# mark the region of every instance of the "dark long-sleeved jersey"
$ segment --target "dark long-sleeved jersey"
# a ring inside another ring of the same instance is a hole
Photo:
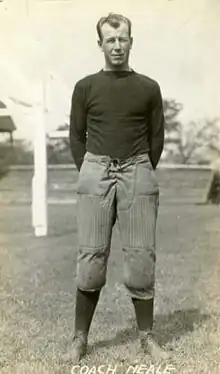
[[[112,158],[125,159],[129,157],[148,152],[154,169],[156,168],[162,153],[164,142],[164,119],[162,99],[159,85],[156,81],[134,71],[106,71],[102,70],[97,73],[86,77],[77,82],[73,91],[70,118],[70,145],[73,158],[78,170],[80,170],[86,150],[97,155],[106,155]]]

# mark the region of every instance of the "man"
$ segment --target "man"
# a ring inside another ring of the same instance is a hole
[[[75,333],[71,354],[72,361],[78,362],[86,352],[89,329],[99,298],[101,289],[105,285],[107,264],[110,248],[112,229],[117,218],[118,220],[124,254],[124,284],[133,303],[142,346],[156,359],[168,358],[168,354],[156,343],[152,335],[155,275],[155,233],[159,196],[159,190],[154,170],[158,163],[163,149],[164,139],[164,119],[162,101],[159,85],[153,80],[134,71],[129,65],[129,57],[133,40],[131,36],[131,21],[125,17],[117,14],[110,14],[98,20],[97,29],[99,38],[98,45],[104,54],[105,62],[104,69],[77,82],[73,91],[70,119],[70,143],[72,155],[79,173],[77,190],[78,204],[78,240],[77,287],[75,317]]]

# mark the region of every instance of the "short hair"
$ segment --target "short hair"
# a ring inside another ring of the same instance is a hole
[[[106,17],[101,17],[98,22],[96,26],[96,29],[100,40],[102,40],[103,37],[101,29],[104,23],[108,23],[111,26],[115,28],[118,28],[123,21],[128,26],[129,38],[131,35],[131,29],[132,25],[130,19],[120,14],[112,13],[108,13],[110,14]]]

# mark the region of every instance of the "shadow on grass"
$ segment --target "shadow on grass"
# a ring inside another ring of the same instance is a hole
[[[177,340],[186,334],[193,331],[203,325],[206,321],[210,320],[214,316],[206,314],[202,314],[199,309],[191,309],[187,310],[178,310],[174,312],[167,315],[157,315],[155,318],[155,329],[154,329],[157,340],[161,345],[167,344],[173,340]],[[104,340],[94,343],[90,349],[93,350],[96,348],[108,347],[122,345],[136,340],[138,336],[137,328],[134,326],[131,327],[118,332],[114,338],[109,340]]]
[[[177,310],[167,315],[160,315],[156,316],[155,323],[155,333],[158,337],[158,341],[163,345],[168,343],[173,340],[177,340],[188,333],[192,332],[200,327],[209,320],[212,319],[212,314],[208,314],[202,313],[199,309],[195,308],[196,309]]]

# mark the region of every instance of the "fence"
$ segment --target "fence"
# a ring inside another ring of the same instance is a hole
[[[157,177],[159,182],[160,188],[161,203],[166,204],[176,203],[181,204],[193,204],[206,202],[211,181],[213,177],[213,173],[211,168],[202,166],[166,165],[161,164],[156,171]],[[0,181],[0,203],[22,203],[31,204],[32,198],[32,179],[34,171],[33,166],[11,166],[8,172]],[[49,204],[54,203],[60,204],[65,203],[74,203],[76,199],[75,191],[78,175],[78,173],[74,165],[48,165],[47,170],[47,196]]]

